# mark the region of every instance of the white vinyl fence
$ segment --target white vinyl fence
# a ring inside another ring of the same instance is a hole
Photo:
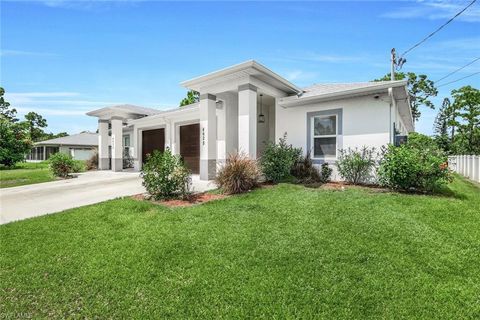
[[[480,156],[470,155],[459,155],[455,156],[450,156],[448,160],[449,162],[449,167],[454,171],[473,181],[480,182]]]

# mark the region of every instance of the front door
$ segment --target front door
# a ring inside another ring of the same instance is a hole
[[[197,174],[199,173],[200,161],[200,124],[195,124],[180,126],[180,154],[182,157],[186,166],[190,169],[192,173]]]
[[[164,129],[146,130],[142,131],[142,161],[144,164],[147,159],[147,155],[152,153],[155,149],[163,152],[165,148],[165,138]]]

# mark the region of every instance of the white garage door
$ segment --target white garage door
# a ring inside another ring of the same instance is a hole
[[[87,160],[91,158],[94,152],[93,150],[89,149],[71,149],[72,157],[76,160]]]

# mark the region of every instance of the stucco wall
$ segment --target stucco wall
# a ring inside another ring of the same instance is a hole
[[[287,132],[287,142],[296,147],[301,147],[306,154],[308,142],[307,123],[307,113],[314,112],[342,109],[342,134],[337,136],[337,144],[339,148],[360,148],[363,146],[374,147],[378,150],[384,145],[388,144],[390,140],[390,105],[388,95],[383,95],[376,99],[372,96],[359,97],[351,99],[345,99],[288,108],[277,106],[276,111],[276,124],[275,131],[276,141]],[[331,163],[334,170],[334,179],[339,180],[334,164],[334,160],[326,161]],[[318,159],[317,164],[325,161],[322,159]],[[394,118],[393,112],[392,110],[392,118]]]

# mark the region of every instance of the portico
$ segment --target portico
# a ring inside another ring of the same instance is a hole
[[[157,110],[129,105],[119,105],[117,106],[107,107],[89,112],[87,115],[98,117],[98,131],[99,135],[98,148],[98,166],[100,170],[124,171],[124,159],[126,155],[130,156],[130,146],[126,146],[124,136],[129,136],[128,131],[128,121],[132,119],[136,119],[157,113]]]
[[[251,60],[241,64],[193,79],[181,83],[185,88],[200,92],[200,101],[199,105],[201,137],[200,160],[200,178],[206,180],[214,178],[217,165],[223,163],[229,154],[235,152],[243,152],[253,159],[260,157],[266,143],[276,139],[275,128],[275,111],[277,99],[301,92],[302,90],[265,67]]]

